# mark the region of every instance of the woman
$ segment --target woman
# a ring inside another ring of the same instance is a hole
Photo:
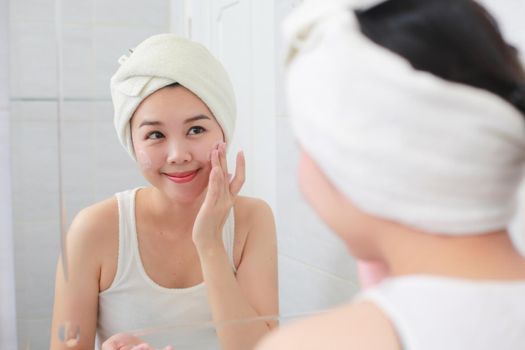
[[[356,258],[386,266],[389,277],[358,295],[352,303],[282,329],[266,339],[258,349],[437,349],[519,349],[525,345],[525,260],[520,252],[525,234],[521,231],[510,233],[508,228],[515,210],[518,188],[523,178],[525,159],[525,75],[514,50],[503,41],[493,19],[475,2],[468,0],[409,0],[333,1],[308,1],[287,20],[286,27],[290,42],[287,83],[288,99],[294,128],[302,150],[299,169],[300,184],[306,198],[321,217],[345,242],[349,250]]]
[[[180,349],[189,346],[204,349],[246,349],[251,347],[276,324],[262,321],[220,327],[220,322],[278,314],[275,230],[271,210],[263,201],[237,195],[244,181],[244,157],[242,153],[237,154],[235,175],[230,179],[226,162],[226,150],[232,136],[235,118],[235,101],[230,81],[222,65],[201,45],[169,34],[161,34],[149,38],[120,60],[121,65],[111,81],[112,96],[115,109],[115,124],[120,141],[137,163],[151,186],[125,191],[81,211],[72,223],[67,240],[69,279],[65,280],[58,264],[51,344],[52,349],[74,348],[93,349],[95,342],[104,349],[122,349],[173,346]],[[162,330],[141,338],[127,332],[145,329]],[[60,328],[64,324],[81,331],[79,338]],[[216,329],[198,326],[213,321],[219,325]],[[189,329],[185,333],[177,332],[177,326]]]

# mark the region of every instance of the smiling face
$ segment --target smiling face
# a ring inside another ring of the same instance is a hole
[[[136,157],[144,176],[151,184],[162,192],[170,199],[183,202],[191,202],[200,196],[207,186],[211,165],[209,155],[213,147],[224,140],[222,129],[208,108],[197,96],[187,89],[181,86],[161,88],[145,99],[136,110],[130,122],[133,145]]]

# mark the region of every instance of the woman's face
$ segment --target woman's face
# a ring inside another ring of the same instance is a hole
[[[140,104],[131,120],[131,130],[134,149],[137,161],[145,178],[154,186],[174,201],[190,202],[200,196],[208,185],[209,174],[211,169],[210,152],[218,143],[223,142],[224,138],[222,130],[209,109],[197,96],[187,89],[181,86],[163,88],[153,93]]]
[[[303,150],[301,150],[299,165],[299,184],[301,191],[306,199],[319,216],[339,237],[343,239],[347,246],[354,256],[365,259],[371,259],[375,254],[373,245],[370,245],[375,229],[375,219],[371,216],[357,209],[350,200],[333,185],[313,159]]]

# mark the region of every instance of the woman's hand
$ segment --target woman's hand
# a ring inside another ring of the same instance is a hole
[[[210,173],[207,194],[194,222],[192,238],[195,245],[198,251],[222,245],[222,230],[230,210],[233,206],[236,198],[245,180],[245,162],[243,152],[238,152],[236,159],[236,169],[235,174],[230,183],[228,173],[226,155],[226,143],[222,143],[212,150],[210,155],[212,168]]]
[[[139,338],[130,334],[126,333],[118,333],[107,339],[102,345],[102,350],[156,350]],[[172,346],[167,346],[162,350],[174,350]]]

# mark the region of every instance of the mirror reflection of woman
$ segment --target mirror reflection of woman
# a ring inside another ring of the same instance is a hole
[[[59,336],[59,329],[64,323],[79,325],[80,335],[74,349],[91,349],[96,345],[103,349],[158,348],[163,347],[206,349],[249,349],[276,324],[272,321],[264,321],[227,324],[229,320],[239,320],[278,314],[277,277],[275,228],[271,209],[261,200],[238,195],[245,180],[245,161],[242,151],[237,154],[234,174],[230,175],[226,155],[235,124],[235,101],[230,81],[221,64],[201,45],[169,34],[161,34],[147,39],[120,61],[121,65],[111,82],[117,133],[122,144],[137,163],[149,186],[129,190],[82,210],[73,221],[67,236],[69,279],[65,280],[58,263],[51,343],[52,350],[70,348]],[[134,331],[152,329],[142,337]],[[208,324],[213,321],[220,325],[215,329]]]
[[[522,221],[525,207],[516,205],[525,174],[525,73],[515,49],[505,42],[491,16],[474,0],[307,0],[287,20],[285,26],[289,47],[287,74],[287,97],[294,130],[301,148],[299,180],[302,193],[317,213],[344,242],[354,257],[376,263],[367,271],[387,275],[383,280],[366,280],[371,285],[348,304],[281,328],[261,343],[259,350],[298,349],[464,350],[523,349],[525,345],[525,225],[512,219],[519,207]]]

